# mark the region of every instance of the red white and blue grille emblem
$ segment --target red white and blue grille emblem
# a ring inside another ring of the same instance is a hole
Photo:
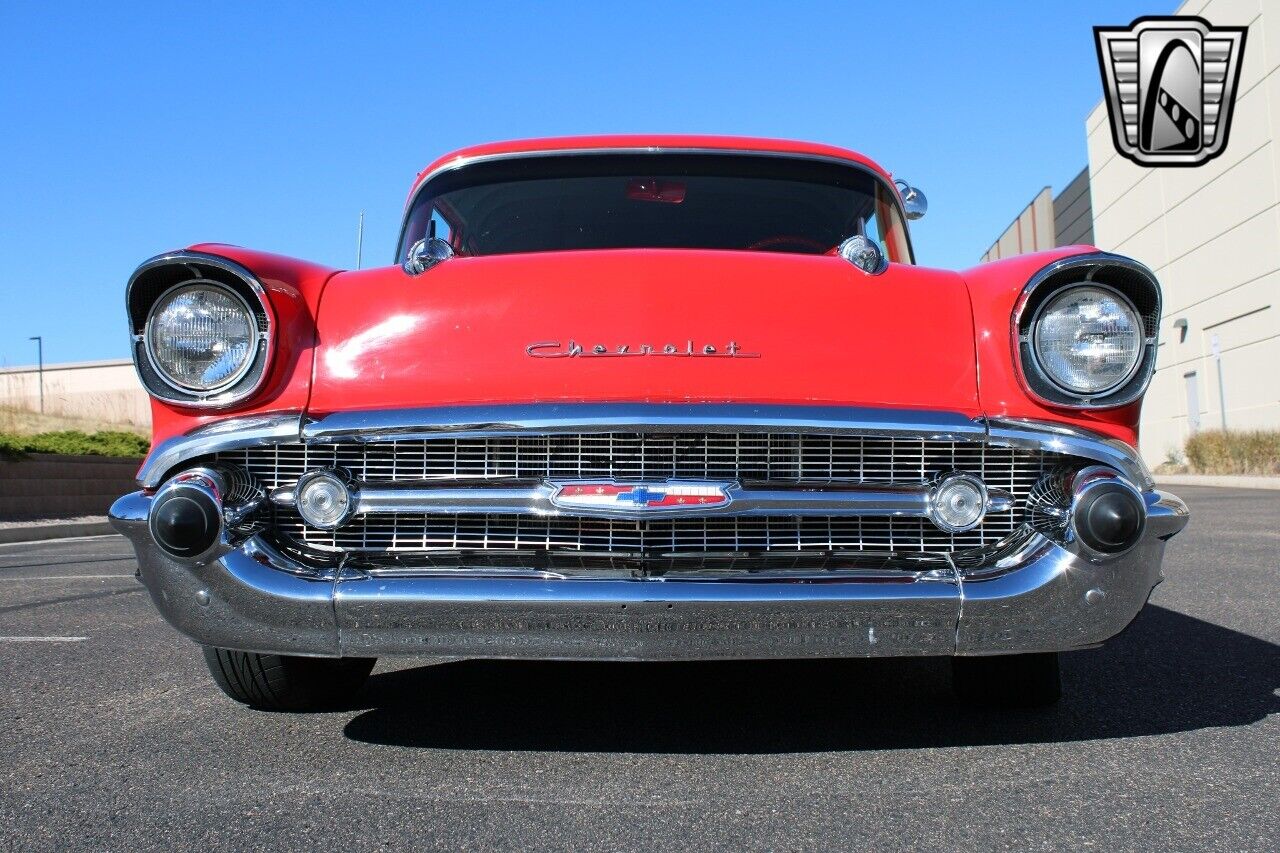
[[[730,500],[726,485],[699,482],[661,483],[576,482],[557,485],[551,503],[561,507],[611,512],[640,513],[705,509],[726,505]]]

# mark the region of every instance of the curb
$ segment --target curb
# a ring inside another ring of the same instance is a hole
[[[74,521],[22,525],[8,527],[0,527],[0,544],[37,541],[63,538],[112,534],[116,532],[105,518],[100,520]]]
[[[1213,475],[1157,475],[1154,476],[1158,485],[1186,485],[1271,490],[1280,490],[1280,476]]]

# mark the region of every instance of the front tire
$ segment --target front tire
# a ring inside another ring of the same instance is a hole
[[[253,653],[204,646],[204,656],[215,683],[232,699],[258,709],[285,711],[313,711],[339,708],[347,704],[364,684],[377,659],[372,658],[315,658]]]
[[[967,702],[980,705],[1027,708],[1048,706],[1057,702],[1061,696],[1061,684],[1058,652],[981,657],[956,657],[952,659],[953,687],[958,697]]]

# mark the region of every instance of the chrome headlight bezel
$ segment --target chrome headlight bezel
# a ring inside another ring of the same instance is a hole
[[[1070,256],[1052,262],[1034,274],[1020,293],[1011,315],[1011,345],[1016,376],[1024,391],[1035,402],[1052,407],[1078,409],[1111,409],[1134,403],[1145,393],[1154,372],[1158,340],[1158,325],[1161,314],[1161,291],[1154,274],[1141,263],[1125,257],[1102,252]],[[1034,340],[1035,325],[1047,304],[1066,291],[1079,286],[1095,287],[1119,295],[1138,320],[1142,335],[1139,357],[1123,380],[1101,390],[1084,392],[1069,387],[1056,380],[1040,363]]]
[[[1101,397],[1123,386],[1132,379],[1142,362],[1144,333],[1142,319],[1137,308],[1130,299],[1114,287],[1096,282],[1081,281],[1058,288],[1041,302],[1034,313],[1030,326],[1030,350],[1038,369],[1048,381],[1064,393],[1083,397]],[[1083,388],[1072,384],[1056,374],[1046,362],[1040,346],[1040,332],[1044,321],[1051,308],[1064,298],[1083,290],[1097,291],[1111,296],[1129,316],[1139,335],[1139,341],[1130,364],[1119,379],[1099,387]]]
[[[184,383],[175,377],[156,350],[156,324],[159,309],[169,304],[181,294],[196,291],[211,291],[229,297],[243,312],[250,328],[251,347],[261,338],[262,332],[255,313],[246,300],[232,289],[210,279],[191,279],[164,291],[156,300],[148,312],[143,331],[143,348],[148,359],[157,376],[171,388],[181,393],[192,394],[204,397],[214,396],[236,385],[253,366],[257,353],[252,347],[242,361],[225,379],[207,387]]]
[[[185,408],[200,409],[219,409],[231,407],[256,393],[268,377],[273,356],[276,318],[264,286],[248,269],[227,258],[197,251],[179,251],[158,256],[143,263],[131,277],[126,290],[126,306],[133,342],[133,361],[140,381],[153,399]],[[195,389],[182,384],[162,370],[155,357],[149,334],[155,308],[166,297],[186,286],[218,288],[230,294],[247,309],[255,332],[253,355],[229,377],[210,389]]]

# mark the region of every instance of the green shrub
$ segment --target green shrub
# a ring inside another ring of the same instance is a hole
[[[1197,433],[1188,440],[1186,447],[1186,457],[1193,471],[1208,474],[1236,474],[1269,475],[1280,474],[1280,431],[1231,431],[1211,430]]]
[[[93,455],[113,457],[139,457],[145,455],[149,447],[148,439],[131,432],[115,431],[103,431],[88,433],[77,431],[61,431],[25,435],[0,432],[0,458],[19,458],[27,454],[40,453],[67,455]]]

